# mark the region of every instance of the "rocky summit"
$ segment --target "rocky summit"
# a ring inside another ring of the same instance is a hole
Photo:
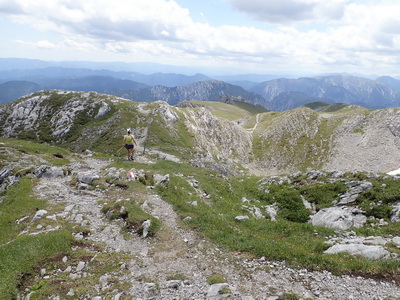
[[[332,112],[317,112],[306,107],[284,112],[259,112],[246,106],[192,101],[177,108],[164,102],[138,103],[115,97],[87,92],[41,91],[0,107],[0,230],[4,233],[0,238],[0,292],[7,299],[272,299],[400,299],[400,177],[386,174],[400,166],[399,150],[400,118],[398,109],[370,110],[348,106]],[[127,159],[125,149],[119,151],[127,128],[131,128],[138,142],[133,162]]]

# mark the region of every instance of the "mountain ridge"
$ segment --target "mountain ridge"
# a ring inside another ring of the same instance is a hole
[[[145,140],[172,154],[179,153],[193,162],[209,161],[211,165],[222,165],[235,174],[242,167],[253,173],[268,174],[301,171],[317,168],[339,169],[345,171],[363,170],[385,172],[397,169],[400,164],[399,135],[397,113],[398,109],[370,110],[352,106],[345,106],[339,111],[319,113],[308,108],[299,108],[282,112],[266,112],[231,121],[214,116],[212,111],[207,106],[178,108],[161,101],[144,103],[134,102],[121,98],[89,92],[43,91],[21,98],[17,101],[0,106],[0,136],[20,138],[25,137],[44,142],[51,141],[67,145],[75,151],[82,151],[86,147],[95,150],[102,144],[110,151],[113,144],[119,144],[115,132],[123,133],[123,127],[133,127],[140,140]],[[133,120],[122,107],[135,112]],[[149,131],[148,125],[150,120],[154,128]],[[144,111],[152,111],[151,116]],[[151,132],[150,138],[145,132]],[[136,122],[142,124],[139,128]],[[210,153],[214,158],[210,159]]]
[[[373,79],[359,75],[341,74],[330,74],[308,77],[298,77],[267,74],[207,75],[201,74],[198,70],[190,75],[167,71],[160,65],[158,69],[148,68],[146,64],[134,63],[114,63],[72,62],[52,62],[18,59],[0,59],[0,82],[14,81],[13,91],[3,89],[4,96],[0,92],[0,103],[8,102],[15,89],[20,89],[15,84],[15,80],[32,82],[39,85],[41,90],[55,89],[93,91],[104,93],[109,93],[144,102],[159,100],[174,103],[191,99],[182,99],[185,95],[192,96],[194,92],[189,93],[182,90],[190,90],[192,85],[201,82],[220,80],[227,83],[217,91],[215,86],[204,84],[198,87],[197,93],[204,96],[193,98],[199,100],[217,100],[216,94],[225,94],[229,90],[228,96],[237,97],[247,96],[249,100],[270,110],[279,111],[300,107],[309,102],[322,101],[328,103],[345,103],[373,109],[400,106],[400,80],[387,76],[377,77]],[[213,97],[207,99],[207,94]],[[22,92],[25,87],[21,86]]]

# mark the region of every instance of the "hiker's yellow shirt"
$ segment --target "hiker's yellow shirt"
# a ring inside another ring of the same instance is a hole
[[[125,143],[128,144],[133,144],[133,136],[131,135],[125,135]]]

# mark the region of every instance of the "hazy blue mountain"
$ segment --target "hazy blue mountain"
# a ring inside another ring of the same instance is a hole
[[[147,85],[130,80],[122,79],[115,78],[110,76],[99,76],[95,76],[77,77],[67,78],[69,77],[50,78],[46,78],[38,79],[39,83],[47,89],[62,89],[76,91],[90,91],[103,92],[109,89],[115,89],[119,88],[124,89],[137,89],[146,88]]]
[[[9,82],[1,83],[0,86],[0,104],[3,104],[14,100],[20,97],[43,89],[42,88],[41,86],[35,83],[26,81],[7,81]]]
[[[38,69],[52,67],[99,70],[109,70],[115,72],[136,72],[146,74],[152,74],[160,72],[165,73],[173,73],[189,75],[198,73],[217,74],[230,73],[233,71],[229,68],[223,69],[204,66],[204,67],[177,66],[145,62],[104,62],[82,61],[47,61],[30,59],[14,58],[0,58],[0,71],[15,70],[23,70]]]
[[[341,102],[351,104],[362,106],[368,108],[376,108],[393,107],[399,105],[399,98],[398,94],[384,83],[365,78],[345,75],[332,75],[334,76],[310,77],[304,77],[296,79],[278,79],[264,82],[249,90],[263,96],[266,102],[262,104],[272,110],[285,110],[301,106],[309,102],[320,100],[329,103]]]
[[[400,80],[394,78],[389,76],[381,76],[376,79],[376,81],[386,84],[387,86],[396,91],[400,91]]]
[[[247,74],[210,76],[199,73],[200,69],[188,75],[184,72],[190,69],[150,63],[132,63],[114,62],[106,63],[74,61],[64,62],[57,62],[22,59],[8,59],[0,58],[0,83],[12,82],[30,82],[37,85],[29,87],[20,83],[4,85],[0,91],[0,98],[2,102],[7,102],[38,89],[62,89],[76,91],[95,91],[114,95],[137,101],[146,101],[163,100],[171,104],[175,104],[190,99],[215,101],[226,95],[243,98],[261,105],[270,110],[282,111],[298,107],[310,102],[323,101],[330,104],[337,103],[344,103],[361,106],[372,109],[377,108],[394,107],[400,105],[400,80],[387,76],[378,77],[376,80],[347,74],[333,74],[315,77],[294,78],[290,74],[283,78],[277,78],[271,74]]]
[[[167,87],[181,86],[196,82],[201,81],[211,80],[211,78],[205,75],[199,73],[190,76],[181,74],[169,73],[162,73],[158,72],[158,73],[148,75],[140,73],[131,73],[130,79],[139,82],[152,86],[158,85],[169,86]]]
[[[138,90],[122,90],[120,89],[110,90],[106,93],[136,101],[145,102],[158,100],[162,100],[172,105],[176,104],[183,101],[190,100],[217,101],[222,97],[229,95],[245,99],[254,103],[258,103],[263,102],[263,98],[259,95],[247,91],[241,87],[229,84],[223,81],[212,80],[202,81],[192,83],[182,86],[169,87],[160,85]]]
[[[0,70],[0,80],[4,81],[15,80],[22,80],[36,82],[43,85],[48,85],[45,81],[49,78],[57,78],[64,79],[67,77],[77,78],[75,77],[100,76],[108,76],[120,79],[131,80],[151,86],[158,85],[171,86],[169,87],[184,85],[195,82],[200,81],[210,80],[211,78],[205,75],[201,74],[188,75],[172,73],[163,73],[145,74],[137,72],[129,72],[123,71],[119,72],[103,69],[97,70],[82,68],[45,67],[47,68],[23,69]]]
[[[293,75],[285,74],[287,75],[279,74],[281,75],[273,74],[258,74],[248,73],[246,74],[225,75],[214,76],[214,78],[220,80],[228,82],[234,82],[249,81],[257,83],[261,83],[267,81],[279,78],[294,78],[294,76]]]
[[[239,86],[247,90],[250,90],[259,84],[258,82],[250,81],[225,81],[230,84]]]

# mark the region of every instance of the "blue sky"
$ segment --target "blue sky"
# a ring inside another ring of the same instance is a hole
[[[235,73],[315,74],[341,72],[398,76],[400,63],[400,1],[395,0],[194,0],[36,0],[0,0],[0,30],[2,42],[0,46],[0,58],[16,57],[56,61],[147,62],[196,67],[211,67]]]

